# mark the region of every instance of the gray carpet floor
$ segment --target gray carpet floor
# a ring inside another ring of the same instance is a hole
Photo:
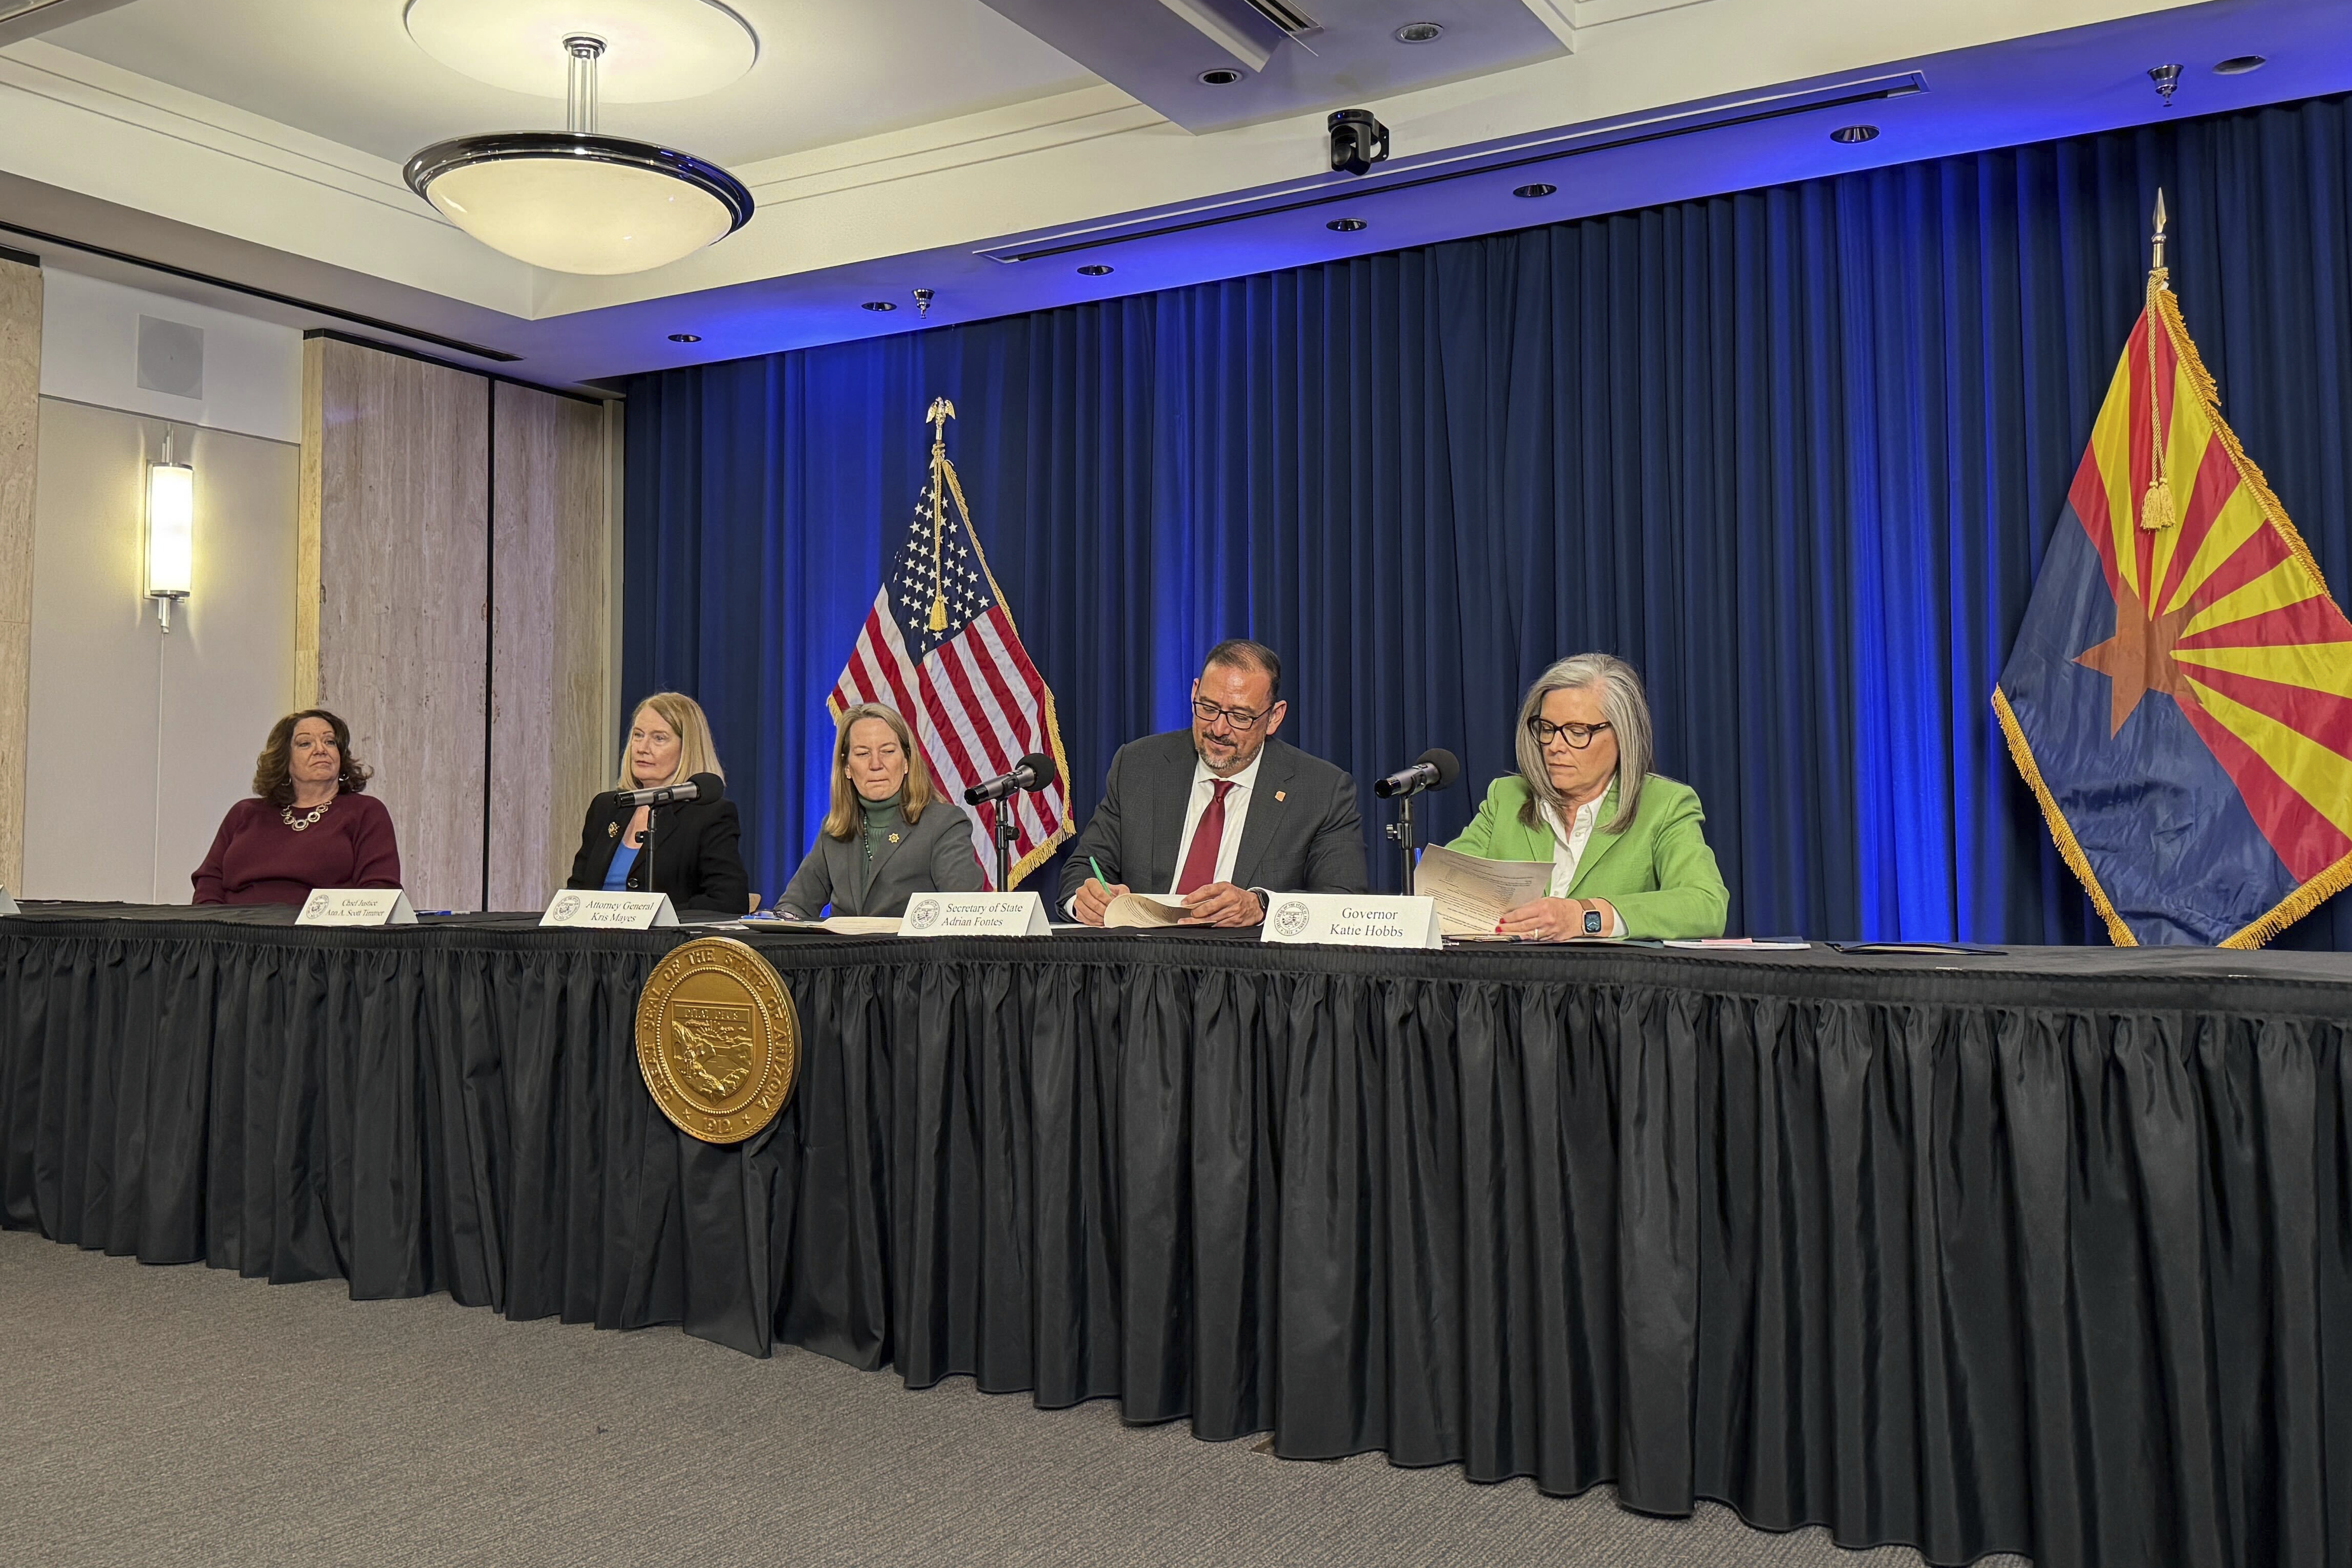
[[[1617,1510],[1606,1487],[1572,1500],[1546,1497],[1527,1482],[1475,1486],[1453,1469],[1402,1470],[1373,1455],[1335,1463],[1286,1463],[1249,1442],[1202,1443],[1181,1423],[1133,1428],[1107,1402],[1052,1412],[957,1381],[924,1392],[793,1349],[763,1363],[664,1328],[622,1334],[547,1322],[518,1324],[442,1298],[353,1303],[340,1282],[277,1287],[197,1267],[152,1268],[7,1232],[0,1235],[0,1563],[33,1568],[154,1564],[617,1565],[849,1564],[1462,1565],[1722,1565],[1726,1568],[1916,1568],[1911,1551],[1844,1552],[1818,1529],[1774,1536],[1711,1504],[1690,1521],[1649,1520]]]

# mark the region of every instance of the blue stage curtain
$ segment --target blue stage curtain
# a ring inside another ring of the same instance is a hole
[[[922,481],[929,399],[955,401],[952,446],[989,557],[1034,659],[1055,690],[1082,813],[1121,740],[1178,724],[1201,652],[1226,633],[1260,637],[1286,658],[1287,737],[1370,779],[1438,744],[1464,758],[1470,785],[1428,800],[1423,837],[1450,837],[1511,758],[1510,721],[1525,685],[1554,657],[1596,648],[1632,659],[1650,683],[1662,769],[1697,787],[1732,894],[1735,933],[2036,942],[2104,940],[2007,758],[1987,701],[2143,290],[2150,211],[2161,184],[2173,217],[2172,280],[2233,422],[2339,590],[2352,580],[2352,114],[2340,98],[1880,170],[1107,302],[635,378],[627,386],[625,670],[629,693],[676,686],[702,699],[737,776],[755,886],[775,893],[812,839],[825,805],[826,695],[877,585],[883,540],[909,519]],[[2352,946],[2352,910],[2338,900],[2290,931],[2283,946]],[[1373,839],[1375,885],[1397,876]],[[1371,832],[1394,815],[1365,796]]]

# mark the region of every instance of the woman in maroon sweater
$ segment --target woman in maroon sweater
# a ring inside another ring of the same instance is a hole
[[[333,714],[315,709],[287,716],[275,725],[256,766],[255,796],[231,807],[203,864],[193,874],[195,904],[301,904],[316,888],[394,888],[402,881],[393,823],[383,803],[363,794],[371,770],[351,756],[349,727]]]

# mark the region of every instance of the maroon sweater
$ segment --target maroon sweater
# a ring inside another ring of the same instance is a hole
[[[301,904],[316,888],[386,888],[401,886],[401,870],[392,821],[384,806],[372,796],[344,792],[319,821],[298,833],[285,824],[278,809],[258,797],[243,800],[230,809],[203,864],[193,874],[194,904]]]

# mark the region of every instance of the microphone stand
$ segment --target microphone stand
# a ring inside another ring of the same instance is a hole
[[[995,800],[992,831],[994,844],[995,872],[995,891],[1001,894],[1009,891],[1007,884],[1010,872],[1011,850],[1018,829],[1013,821],[1013,806],[1017,798],[1017,791]]]
[[[647,810],[647,824],[644,843],[641,847],[639,864],[644,868],[644,892],[656,892],[654,878],[655,873],[654,856],[661,806],[648,806]]]
[[[1412,896],[1417,859],[1413,801],[1420,790],[1416,789],[1398,798],[1402,818],[1399,822],[1388,824],[1387,835],[1399,845],[1402,860],[1401,894]]]

